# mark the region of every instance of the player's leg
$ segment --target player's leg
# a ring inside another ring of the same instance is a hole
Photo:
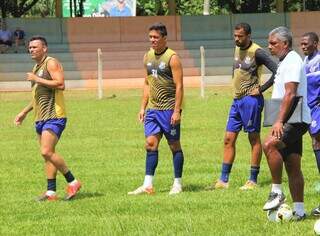
[[[45,172],[47,179],[47,191],[36,199],[38,201],[43,201],[47,200],[52,201],[57,200],[56,187],[56,180],[57,170],[55,166],[49,161],[45,160]],[[38,134],[38,139],[40,147],[41,145],[41,135]]]
[[[163,111],[159,111],[157,114],[157,120],[167,140],[170,149],[172,153],[172,157],[174,170],[174,179],[172,187],[169,193],[171,195],[173,195],[178,194],[182,192],[182,177],[184,161],[184,155],[181,147],[180,140],[180,123],[173,125],[171,123],[171,118],[173,114],[174,110],[165,110]]]
[[[263,150],[265,154],[270,171],[272,179],[272,184],[271,191],[269,195],[268,199],[263,208],[263,210],[268,210],[276,208],[285,201],[285,197],[282,191],[282,180],[283,160],[283,156],[281,156],[286,154],[285,153],[281,154],[279,150],[284,148],[285,144],[280,140],[279,140],[274,137],[270,133],[264,142],[263,146]]]
[[[65,199],[69,200],[73,198],[81,188],[81,183],[77,180],[75,178],[71,171],[68,168],[64,160],[55,150],[55,148],[64,129],[66,124],[66,119],[53,119],[45,122],[42,128],[41,139],[41,153],[45,160],[50,162],[54,165],[57,170],[63,174],[68,184],[66,189],[67,193]]]
[[[224,144],[223,161],[221,169],[221,173],[220,177],[213,186],[214,189],[223,189],[228,188],[229,184],[229,177],[235,157],[236,153],[236,142],[239,132],[242,128],[242,123],[239,108],[240,99],[234,99],[230,109],[229,114],[228,120],[226,126],[226,130],[224,138]]]
[[[304,180],[303,175],[301,169],[301,155],[297,153],[292,153],[287,157],[285,161],[285,165],[288,176],[289,187],[293,203],[294,218],[297,220],[303,220],[306,216],[304,208]]]
[[[219,180],[215,183],[214,188],[217,189],[221,189],[228,188],[229,178],[236,153],[236,141],[238,136],[238,132],[234,132],[226,131],[225,133],[224,142],[224,146],[223,161],[221,169],[221,172]]]
[[[251,163],[249,177],[248,181],[239,189],[244,190],[250,190],[256,188],[257,184],[257,180],[260,169],[260,165],[262,154],[262,148],[260,136],[261,122],[261,113],[264,105],[264,101],[262,96],[245,96],[241,101],[239,105],[239,110],[245,132],[248,132],[248,137],[251,147]]]
[[[162,137],[162,133],[159,125],[156,119],[156,112],[158,111],[152,110],[148,110],[145,117],[144,128],[146,139],[145,147],[146,153],[145,175],[143,185],[132,191],[127,193],[130,195],[137,195],[146,193],[149,194],[154,194],[153,181],[154,177],[156,168],[158,163],[158,147]]]
[[[169,193],[171,195],[177,194],[181,192],[182,192],[182,178],[184,162],[184,155],[181,147],[180,140],[177,140],[173,141],[168,141],[169,146],[171,150],[173,157],[174,177],[174,181],[171,189]]]
[[[311,109],[311,115],[312,121],[309,128],[310,135],[312,136],[312,144],[314,152],[316,158],[317,168],[318,166],[318,171],[320,174],[320,106],[315,106],[315,107]]]

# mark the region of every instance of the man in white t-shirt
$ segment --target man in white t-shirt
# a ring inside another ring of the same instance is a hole
[[[303,201],[304,193],[304,181],[301,169],[302,143],[302,137],[307,131],[311,121],[309,109],[307,105],[307,83],[303,68],[303,63],[301,58],[296,52],[292,50],[292,33],[285,27],[277,27],[269,33],[268,43],[268,47],[272,55],[276,56],[280,61],[273,87],[272,98],[278,98],[282,99],[278,116],[269,134],[264,143],[263,148],[266,155],[272,178],[272,188],[268,199],[263,208],[265,210],[277,209],[285,200],[285,196],[282,190],[282,171],[284,163],[286,171],[287,171],[290,191],[293,202],[293,210],[294,212],[293,219],[298,221],[306,218]],[[290,112],[294,107],[297,100],[296,96],[302,96],[303,101],[302,108],[302,121],[299,123],[287,123]]]

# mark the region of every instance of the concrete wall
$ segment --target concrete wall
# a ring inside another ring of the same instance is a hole
[[[248,22],[252,27],[253,38],[266,38],[269,31],[274,28],[281,25],[290,27],[296,37],[300,37],[302,33],[309,31],[316,31],[318,34],[320,30],[319,26],[320,12],[312,12],[292,13],[276,14],[269,13],[261,14],[243,14],[231,15],[209,16],[166,16],[140,17],[98,18],[78,18],[62,19],[48,18],[34,19],[24,18],[16,19],[8,18],[7,21],[8,28],[14,30],[17,25],[26,31],[28,37],[35,34],[45,35],[50,43],[110,43],[133,42],[142,42],[148,40],[147,34],[148,28],[153,22],[162,22],[167,25],[168,31],[168,41],[182,40],[186,41],[201,40],[232,40],[233,30],[235,24],[239,22]]]

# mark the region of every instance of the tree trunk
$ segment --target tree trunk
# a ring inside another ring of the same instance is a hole
[[[284,1],[282,0],[276,0],[276,10],[279,14],[280,13],[284,11]]]
[[[176,0],[167,0],[167,2],[169,9],[169,15],[176,15]]]
[[[210,13],[210,0],[204,0],[203,7],[203,15],[209,15]]]

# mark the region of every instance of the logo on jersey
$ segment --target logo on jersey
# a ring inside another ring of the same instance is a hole
[[[317,125],[317,121],[316,120],[312,120],[311,125],[311,127],[315,128]]]
[[[38,71],[37,74],[39,77],[42,77],[44,72],[43,71],[42,69]]]
[[[311,73],[316,72],[318,67],[320,66],[320,63],[316,63],[316,64],[310,67],[310,71]]]
[[[151,71],[152,75],[154,78],[158,78],[158,74],[156,69],[152,69]]]
[[[166,63],[162,61],[161,61],[159,65],[159,69],[161,69],[161,70],[165,69],[166,65]]]
[[[244,62],[244,63],[249,64],[251,64],[251,58],[248,56],[246,56]]]
[[[150,63],[149,61],[147,64],[147,67],[151,67],[152,65],[151,61]]]

